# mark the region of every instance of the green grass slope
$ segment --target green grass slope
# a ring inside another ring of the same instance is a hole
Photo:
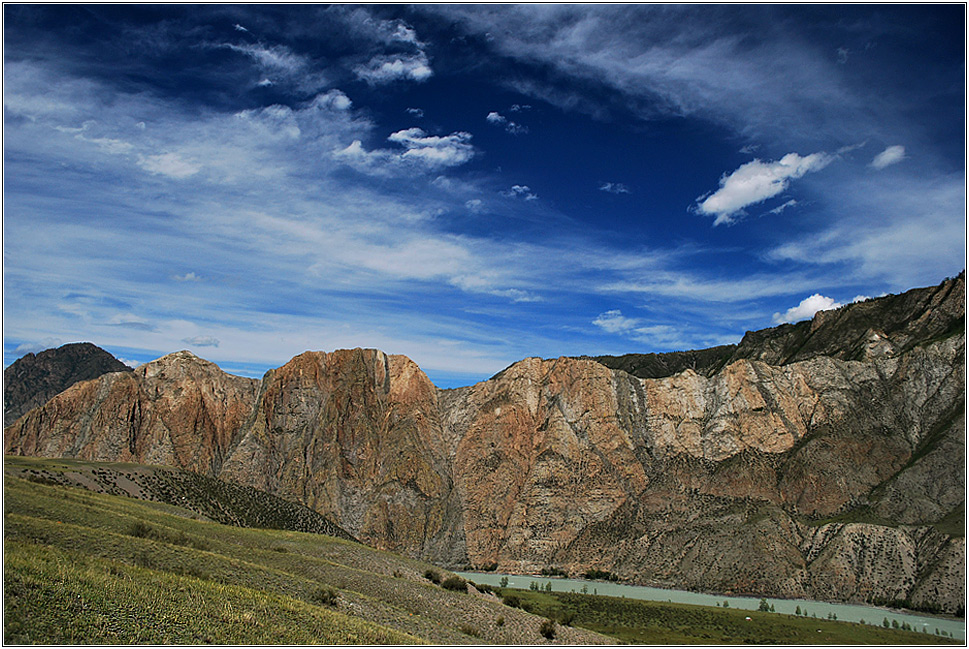
[[[216,522],[237,526],[310,532],[354,540],[353,536],[320,514],[300,504],[288,501],[250,487],[230,483],[172,467],[88,461],[66,458],[55,459],[9,456],[4,460],[4,474],[43,483],[82,487],[100,493],[107,493],[172,504],[192,511]]]
[[[538,644],[546,642],[539,630],[544,619],[503,605],[494,596],[440,587],[423,576],[432,566],[348,541],[318,534],[228,526],[200,519],[196,513],[169,505],[7,476],[4,481],[4,643],[203,644],[408,644],[424,642],[438,644]],[[554,640],[565,644],[603,644],[610,640],[584,629],[567,629]]]

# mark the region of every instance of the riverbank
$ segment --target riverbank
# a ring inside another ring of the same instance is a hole
[[[528,590],[533,582],[543,591],[550,588],[551,592],[589,594],[652,601],[758,611],[762,598],[718,595],[671,589],[569,578],[471,572],[458,572],[461,576],[474,582],[491,586],[502,586],[502,579],[507,577],[506,587]],[[823,602],[801,599],[786,599],[768,598],[768,606],[773,606],[773,613],[823,620],[833,619],[879,626],[888,624],[889,628],[901,628],[906,625],[915,631],[933,635],[943,634],[957,640],[966,641],[966,621],[880,607]]]

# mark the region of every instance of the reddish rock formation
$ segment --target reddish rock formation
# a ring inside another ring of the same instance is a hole
[[[107,374],[97,379],[77,383],[39,408],[32,410],[4,431],[4,453],[50,457],[73,457],[92,460],[125,461],[181,467],[201,473],[213,474],[218,471],[230,444],[251,412],[255,402],[257,381],[225,374],[214,364],[182,350],[143,365],[133,372]]]
[[[606,569],[634,581],[732,593],[858,600],[874,597],[958,610],[965,598],[965,539],[950,533],[965,521],[965,367],[964,284],[961,277],[919,297],[891,296],[892,304],[913,304],[924,310],[863,325],[854,307],[876,315],[885,307],[877,300],[817,318],[810,326],[747,337],[746,354],[707,375],[688,369],[667,377],[639,378],[588,359],[524,359],[486,382],[454,390],[437,390],[411,360],[368,349],[304,353],[257,381],[232,377],[185,352],[169,355],[130,374],[111,374],[70,388],[4,430],[5,453],[171,464],[250,486],[308,505],[369,544],[453,566],[492,564],[509,571]],[[842,338],[855,351],[791,360],[797,342],[827,350]],[[765,339],[764,353],[752,351],[750,339]]]

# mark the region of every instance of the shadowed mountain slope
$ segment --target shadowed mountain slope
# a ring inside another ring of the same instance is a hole
[[[7,426],[31,409],[44,405],[48,400],[77,382],[93,379],[110,372],[131,372],[130,368],[104,350],[90,343],[72,343],[53,349],[49,349],[36,354],[30,353],[17,360],[4,370],[4,421]]]

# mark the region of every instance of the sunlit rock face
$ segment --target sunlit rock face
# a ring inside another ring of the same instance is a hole
[[[75,384],[4,430],[4,453],[53,457],[73,457],[92,460],[125,461],[176,466],[208,474],[218,471],[232,442],[253,409],[258,381],[225,374],[214,364],[182,350],[141,366],[136,371],[106,374],[100,378]]]
[[[264,377],[254,411],[220,473],[221,478],[242,483],[300,502],[324,514],[368,544],[414,555],[447,555],[453,545],[461,555],[459,512],[452,502],[452,481],[435,388],[414,363],[403,356],[389,356],[380,351],[356,349],[328,353],[307,351]]]
[[[254,487],[311,506],[368,544],[455,567],[497,565],[500,570],[530,572],[553,567],[577,573],[596,567],[639,582],[729,593],[844,600],[895,599],[956,612],[964,604],[965,554],[963,537],[965,484],[965,289],[963,275],[935,287],[823,312],[811,321],[748,334],[738,347],[667,359],[648,358],[649,376],[642,378],[589,358],[523,359],[486,382],[453,390],[437,390],[412,360],[364,349],[304,353],[257,381],[233,377],[183,351],[128,373],[107,375],[69,388],[5,429],[5,453],[171,464]],[[655,368],[680,366],[690,365],[666,377]]]

